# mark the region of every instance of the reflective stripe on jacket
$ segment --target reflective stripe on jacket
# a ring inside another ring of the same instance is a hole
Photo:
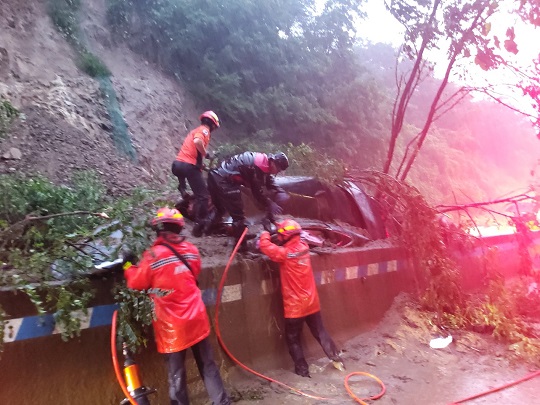
[[[197,286],[196,281],[201,269],[201,261],[197,248],[177,235],[173,235],[166,238],[158,237],[151,248],[145,251],[138,265],[129,267],[125,272],[125,277],[129,288],[140,290],[157,289],[171,291],[163,296],[161,292],[150,293],[155,306],[156,319],[153,323],[156,344],[158,352],[163,353],[177,352],[190,347],[207,337],[210,332],[210,325],[205,306],[202,300],[201,291]],[[191,272],[170,249],[159,244],[164,241],[175,249],[179,254],[183,255],[192,268]]]
[[[294,236],[282,246],[272,243],[268,232],[262,232],[260,239],[260,250],[272,260],[280,264],[280,276],[284,307],[284,318],[300,318],[314,313],[320,311],[320,304],[312,269],[308,245],[302,241],[299,235]]]

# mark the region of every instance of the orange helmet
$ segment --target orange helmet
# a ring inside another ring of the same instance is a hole
[[[300,225],[295,221],[291,219],[286,219],[277,225],[277,233],[283,240],[287,240],[293,236],[300,234],[302,230]]]
[[[176,225],[180,231],[184,227],[185,223],[184,219],[182,215],[178,210],[169,208],[168,207],[164,207],[159,209],[154,217],[151,222],[151,225],[154,230],[164,230],[165,224],[169,224]]]
[[[213,122],[217,129],[218,127],[219,129],[220,123],[217,114],[212,111],[205,111],[200,115],[199,119],[201,122],[203,118],[207,118],[211,121]]]

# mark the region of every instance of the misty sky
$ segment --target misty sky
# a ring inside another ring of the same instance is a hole
[[[539,57],[540,47],[540,29],[523,23],[518,16],[509,13],[492,17],[492,35],[496,35],[500,38],[505,38],[506,29],[514,26],[519,51],[517,55],[510,55],[513,62],[522,67],[532,66],[532,60]],[[380,42],[388,43],[398,48],[402,42],[403,32],[402,27],[385,8],[383,0],[368,0],[364,8],[367,14],[366,20],[361,21],[358,33],[359,37],[366,38],[375,43]],[[474,58],[469,58],[462,67],[470,72],[469,77],[464,83],[470,85],[483,86],[487,83],[496,83],[498,86],[497,90],[503,94],[508,102],[524,111],[534,114],[534,109],[530,106],[530,101],[523,99],[521,90],[514,92],[515,86],[519,79],[515,74],[501,69],[485,72],[474,64]],[[444,52],[431,52],[428,57],[435,63],[447,60]],[[441,77],[445,67],[441,63],[441,68],[434,71],[436,77]],[[454,73],[462,73],[464,69],[457,69],[457,65]],[[453,81],[458,81],[456,75]]]

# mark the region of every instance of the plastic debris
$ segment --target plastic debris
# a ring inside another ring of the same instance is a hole
[[[97,269],[106,269],[122,263],[123,262],[123,258],[119,258],[115,260],[111,262],[112,261],[107,261],[94,266]]]
[[[441,337],[430,340],[430,347],[435,349],[439,349],[446,348],[453,340],[452,336],[448,335],[446,338]]]
[[[344,362],[338,361],[332,361],[333,367],[340,371],[345,371],[345,367],[343,363]]]

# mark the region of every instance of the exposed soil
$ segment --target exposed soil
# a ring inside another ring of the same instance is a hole
[[[133,162],[114,147],[111,138],[112,125],[97,81],[89,77],[77,68],[74,61],[75,54],[72,48],[54,28],[46,12],[46,0],[8,1],[0,3],[0,96],[10,101],[23,114],[14,124],[8,137],[0,142],[0,173],[41,173],[57,183],[68,183],[74,171],[91,169],[97,172],[112,194],[126,194],[135,186],[147,185],[154,187],[165,185],[171,177],[170,166],[188,129],[197,123],[198,111],[187,96],[183,86],[121,45],[113,45],[104,23],[105,2],[101,0],[83,2],[82,25],[88,48],[104,61],[113,74],[111,78],[137,154],[137,160]],[[19,149],[21,158],[8,156],[11,148]]]
[[[344,379],[347,374],[356,371],[368,372],[382,380],[387,391],[379,400],[366,402],[381,405],[400,404],[445,405],[521,379],[538,368],[517,360],[508,346],[497,342],[487,335],[470,332],[456,332],[449,346],[442,349],[432,349],[429,345],[431,339],[440,337],[440,332],[430,324],[428,316],[419,310],[407,295],[403,294],[396,298],[391,308],[380,322],[371,330],[341,344],[346,371],[340,372],[334,368],[326,357],[308,359],[312,378],[303,378],[293,373],[292,362],[290,370],[256,370],[268,376],[309,394],[327,399],[316,400],[301,396],[282,387],[241,371],[230,378],[238,392],[232,393],[241,405],[256,404],[266,405],[287,404],[355,404],[344,388]],[[465,403],[476,404],[499,404],[520,405],[540,403],[540,376],[514,386]],[[377,382],[367,377],[353,376],[349,382],[353,392],[360,398],[377,395],[381,388]]]

